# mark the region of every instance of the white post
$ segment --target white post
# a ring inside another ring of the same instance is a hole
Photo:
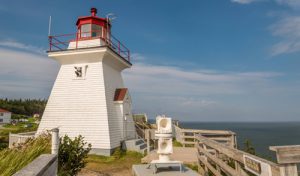
[[[297,165],[298,164],[300,163],[300,145],[292,145],[288,146],[270,146],[270,150],[275,151],[276,153],[277,161],[280,167],[280,175],[283,176],[298,176]]]
[[[51,150],[51,154],[56,154],[56,155],[58,154],[59,146],[59,129],[57,128],[55,128],[51,130],[52,132],[52,143]]]
[[[146,135],[147,145],[147,155],[151,154],[150,153],[150,140],[151,136],[150,131],[151,130],[147,129],[145,130],[146,134],[145,137]]]

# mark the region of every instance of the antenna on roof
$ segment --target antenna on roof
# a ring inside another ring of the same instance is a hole
[[[51,34],[51,14],[49,17],[49,22],[48,35],[49,37]]]
[[[107,20],[110,21],[111,21],[117,18],[114,13],[108,13],[106,16]]]

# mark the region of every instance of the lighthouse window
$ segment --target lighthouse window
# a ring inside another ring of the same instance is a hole
[[[75,74],[77,78],[82,78],[83,76],[82,67],[74,67],[75,69]]]
[[[74,74],[73,79],[76,80],[83,80],[87,77],[86,76],[88,65],[76,65],[75,67],[74,65],[74,69],[73,76]]]
[[[102,27],[98,25],[93,24],[92,27],[92,37],[95,37],[102,36]]]
[[[81,37],[90,37],[91,35],[91,24],[85,24],[81,26]]]

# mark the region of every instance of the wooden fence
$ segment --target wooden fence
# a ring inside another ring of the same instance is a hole
[[[173,137],[185,147],[195,147],[198,143],[197,136],[200,135],[204,136],[223,144],[236,148],[237,146],[236,138],[236,134],[235,133],[231,131],[219,130],[208,130],[188,129],[184,129],[179,127],[179,122],[175,121],[177,123],[173,123]],[[150,149],[156,149],[157,147],[157,142],[155,138],[155,134],[156,126],[155,124],[150,124],[143,122],[136,121],[135,123],[136,133],[138,138],[140,138],[144,139],[147,144],[147,151],[150,152]]]
[[[198,140],[197,136],[200,135],[204,136],[208,138],[232,147],[235,148],[237,147],[236,136],[236,134],[235,133],[231,131],[219,130],[208,130],[188,129],[184,129],[179,127],[178,124],[174,124],[174,130],[173,130],[175,134],[174,135],[177,141],[181,143],[184,147],[194,147],[198,144]]]
[[[155,138],[155,130],[157,129],[153,129],[150,124],[135,122],[135,125],[137,137],[138,138],[144,139],[147,144],[147,153],[150,153],[150,151],[157,148],[157,142]]]
[[[19,133],[17,134],[9,133],[9,148],[13,148],[14,146],[15,145],[26,142],[28,139],[36,137],[35,136],[36,131],[34,131],[32,132]]]
[[[201,135],[197,135],[196,138],[197,142],[198,156],[199,163],[198,167],[200,174],[205,175],[224,176],[249,176],[253,175],[262,176],[298,176],[297,165],[300,161],[300,146],[292,146],[270,147],[271,150],[275,151],[277,156],[278,164],[261,158],[239,150],[233,147],[213,140],[208,138]]]

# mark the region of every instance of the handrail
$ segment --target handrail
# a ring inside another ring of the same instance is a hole
[[[280,176],[280,172],[279,165],[270,161],[267,160],[251,154],[245,152],[225,145],[212,140],[207,138],[200,135],[198,135],[197,138],[199,143],[213,149],[219,153],[223,154],[237,162],[244,164],[244,156],[247,156],[266,164],[270,166],[272,174],[272,176]],[[216,164],[220,166],[224,169],[229,169],[224,165],[220,164],[220,159],[217,160],[217,159],[211,156],[214,156],[205,151],[205,149],[199,145],[196,147],[199,149],[199,153],[203,153],[205,157],[207,157],[211,160]],[[230,172],[230,175],[234,176],[236,175],[232,173],[234,172]]]
[[[128,48],[115,37],[111,34],[107,35],[100,30],[90,30],[92,31],[74,33],[72,34],[62,34],[58,35],[48,36],[49,40],[49,52],[58,51],[63,51],[71,49],[77,49],[93,47],[98,46],[104,46],[108,47],[116,53],[127,61],[130,62],[130,52]],[[85,42],[83,41],[92,40],[94,39],[100,39],[99,43],[94,43],[96,41],[93,41],[93,42],[92,46]],[[71,42],[75,42],[75,46],[70,48]],[[100,35],[93,36],[94,33],[98,34],[102,34]],[[86,36],[83,34],[87,34]]]
[[[217,130],[212,130],[192,129],[188,129],[180,128],[179,126],[175,125],[174,125],[176,140],[181,143],[184,147],[188,146],[189,147],[196,146],[197,142],[198,143],[197,139],[197,135],[199,135],[199,134],[219,142],[223,142],[230,146],[235,147],[236,147],[236,135],[235,133],[231,131]]]
[[[197,147],[198,151],[199,167],[199,171],[205,174],[208,170],[216,176],[221,176],[223,171],[228,176],[248,176],[252,175],[265,176],[298,176],[297,166],[300,162],[300,145],[280,146],[271,146],[270,149],[276,152],[277,163],[272,162],[254,155],[248,153],[234,148],[223,144],[206,137],[199,135],[197,137],[198,143]],[[228,164],[231,162],[233,164]]]
[[[145,131],[142,129],[136,124],[135,125],[138,137],[145,139]]]

